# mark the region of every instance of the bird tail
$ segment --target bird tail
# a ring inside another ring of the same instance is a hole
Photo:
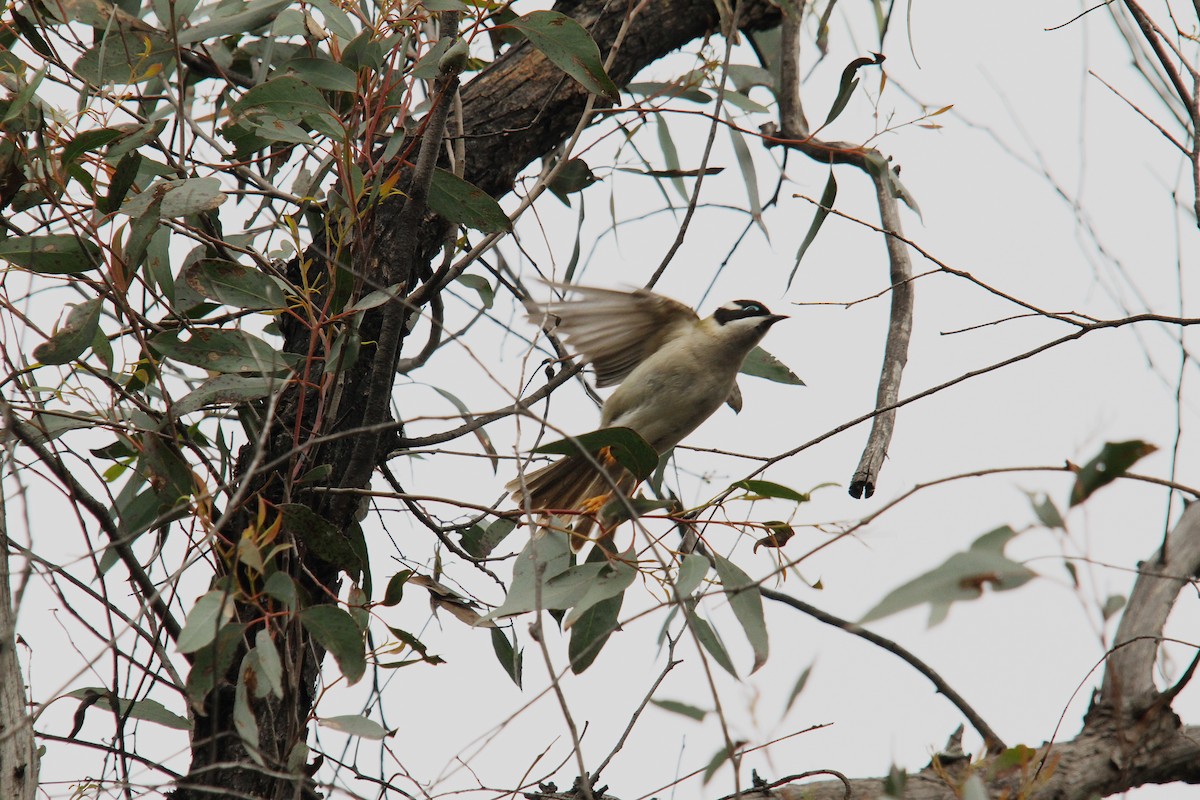
[[[579,551],[590,538],[592,528],[599,522],[603,538],[609,534],[601,510],[614,493],[614,486],[621,495],[628,496],[636,482],[634,476],[620,465],[605,447],[593,458],[577,455],[568,456],[508,483],[505,488],[511,493],[511,498],[528,510],[538,513],[544,519],[552,516],[574,514],[575,519],[568,528],[572,550]]]

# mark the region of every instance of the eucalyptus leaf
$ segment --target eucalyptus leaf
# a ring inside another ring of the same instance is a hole
[[[361,631],[349,613],[335,605],[323,604],[302,609],[299,616],[301,623],[317,643],[332,655],[349,684],[353,685],[361,679],[366,670],[366,660]]]
[[[581,84],[586,89],[615,103],[620,101],[619,90],[604,70],[598,47],[586,30],[573,19],[559,12],[546,10],[531,12],[509,22],[509,26],[518,30],[553,63]]]

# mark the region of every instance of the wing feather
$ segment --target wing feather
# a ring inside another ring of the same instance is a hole
[[[571,348],[594,366],[598,387],[617,384],[665,343],[688,330],[699,318],[689,306],[645,289],[625,291],[554,283],[549,283],[552,288],[571,293],[576,299],[529,303],[530,318],[539,325],[548,316]]]

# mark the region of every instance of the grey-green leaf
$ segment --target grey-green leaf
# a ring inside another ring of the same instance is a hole
[[[727,593],[732,610],[742,627],[754,653],[754,665],[751,672],[757,671],[766,661],[769,653],[769,642],[761,596],[758,590],[758,583],[754,581],[743,571],[731,562],[719,555],[713,554],[717,572]]]
[[[667,711],[685,716],[696,721],[702,721],[708,713],[706,710],[678,701],[672,700],[662,700],[652,699],[650,702],[654,705]]]
[[[102,298],[97,297],[71,307],[64,322],[50,338],[36,347],[33,353],[36,360],[44,364],[65,364],[72,361],[91,345],[98,332],[98,326],[102,305]]]
[[[381,740],[389,735],[389,731],[377,722],[367,717],[360,715],[342,715],[328,718],[319,718],[318,722],[321,726],[366,739]]]
[[[860,622],[864,624],[925,603],[931,606],[930,626],[936,624],[944,619],[953,602],[976,599],[982,596],[984,587],[989,585],[996,591],[1012,590],[1023,585],[1037,575],[1033,571],[1003,555],[1004,546],[1017,534],[1010,526],[1002,526],[978,538],[968,550],[954,554],[940,566],[898,587],[887,595],[863,616]]]
[[[686,611],[689,624],[699,642],[721,667],[734,677],[738,676],[731,659],[722,642],[712,627],[690,607]]]
[[[834,173],[831,167],[828,179],[812,221],[804,239],[799,247],[792,270],[787,281],[787,286],[789,289],[795,277],[802,259],[816,237],[833,207],[837,194],[838,188]]]
[[[184,626],[177,642],[178,651],[185,654],[195,652],[213,641],[220,627],[231,618],[234,610],[232,598],[227,591],[218,589],[208,592],[199,598],[187,614]]]
[[[501,666],[518,688],[522,688],[523,650],[516,649],[515,642],[510,641],[503,629],[497,627],[491,629],[491,638],[495,654]]]
[[[218,372],[238,372],[273,373],[287,368],[287,362],[279,350],[253,335],[237,329],[197,328],[192,330],[190,339],[181,341],[175,331],[157,335],[150,344],[168,357],[187,364]]]
[[[590,91],[614,102],[619,102],[619,90],[604,69],[597,46],[587,31],[574,20],[556,11],[535,11],[508,22],[509,26],[522,32],[534,46],[552,62]]]
[[[534,453],[548,454],[575,455],[581,452],[595,454],[605,447],[611,448],[611,454],[619,463],[641,480],[650,476],[658,466],[659,455],[641,436],[631,429],[622,427],[612,427],[586,433],[570,439],[560,440],[542,445],[534,449]]]
[[[444,169],[436,168],[433,174],[429,190],[428,203],[430,208],[446,219],[486,233],[498,232],[510,229],[510,220],[496,200],[472,184]]]
[[[198,294],[227,305],[253,310],[283,308],[286,303],[284,292],[274,279],[255,268],[222,259],[200,259],[186,268],[183,274],[184,279]]]
[[[41,236],[16,236],[0,240],[0,259],[19,267],[43,274],[77,274],[97,268],[103,263],[100,249],[94,242],[69,234],[53,234]]]
[[[177,418],[215,404],[235,404],[247,402],[265,397],[274,389],[282,386],[284,382],[259,376],[246,376],[234,374],[224,374],[207,379],[191,392],[176,402],[170,409],[170,413]]]
[[[331,653],[349,684],[357,683],[365,672],[366,664],[364,646],[360,629],[348,612],[336,606],[323,604],[302,609],[299,616],[303,626],[321,646]]]
[[[747,375],[764,378],[778,383],[801,386],[807,385],[795,373],[778,359],[761,347],[757,346],[746,356],[741,366],[740,372]]]

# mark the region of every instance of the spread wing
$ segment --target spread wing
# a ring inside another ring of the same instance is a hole
[[[575,299],[528,303],[531,319],[542,325],[545,317],[566,340],[568,346],[593,365],[598,387],[610,386],[620,382],[637,366],[666,342],[681,334],[698,321],[696,313],[686,305],[644,289],[625,291],[553,283],[552,287],[572,294]]]

